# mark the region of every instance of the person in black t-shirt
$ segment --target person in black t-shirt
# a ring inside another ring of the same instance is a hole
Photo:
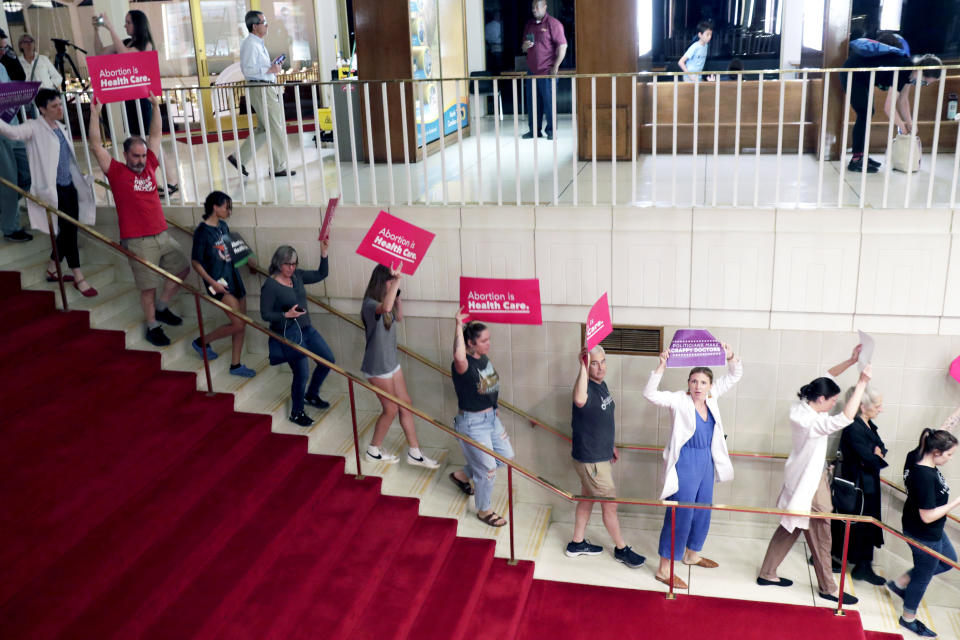
[[[901,71],[897,74],[896,87],[892,86],[894,82],[894,71],[878,71],[874,73],[874,85],[879,89],[888,92],[884,107],[887,117],[892,119],[900,132],[906,134],[916,134],[912,116],[912,102],[910,98],[909,85],[916,85],[918,80],[923,87],[940,78],[940,69]],[[865,154],[867,107],[870,85],[870,71],[852,73],[849,103],[857,115],[852,134],[852,157],[847,167],[848,171],[875,173],[879,170],[880,163],[868,158],[865,168],[863,158]],[[931,54],[912,58],[892,53],[868,58],[852,53],[843,64],[843,68],[923,66],[942,66],[942,60]],[[840,73],[840,82],[845,91],[847,86],[847,73]]]
[[[245,285],[236,267],[232,262],[230,251],[226,245],[230,238],[226,221],[232,213],[232,199],[221,191],[212,191],[205,200],[203,220],[197,227],[193,235],[192,265],[211,295],[233,309],[245,314],[247,309]],[[229,372],[233,375],[251,378],[256,375],[255,371],[240,363],[245,335],[245,323],[238,317],[230,315],[230,322],[215,329],[205,336],[196,338],[192,343],[193,348],[202,356],[205,343],[208,360],[216,359],[218,355],[211,346],[212,342],[230,336],[232,340],[232,358]],[[256,273],[254,259],[251,254],[247,262],[252,273]]]
[[[459,410],[454,422],[455,430],[507,459],[512,459],[514,454],[509,438],[498,416],[499,376],[486,354],[490,351],[490,332],[483,323],[473,322],[463,325],[466,317],[461,307],[457,314],[453,353],[452,374]],[[461,440],[460,444],[467,463],[464,469],[453,472],[448,476],[465,494],[474,495],[478,519],[493,527],[503,527],[508,521],[492,510],[492,493],[497,467],[505,464],[493,456]]]
[[[904,534],[957,563],[957,555],[944,529],[947,514],[960,505],[960,496],[950,500],[948,485],[938,468],[948,462],[957,450],[958,439],[948,431],[925,428],[922,433],[914,463],[905,468],[904,475],[908,496],[903,508],[902,522]],[[903,607],[899,625],[922,637],[936,637],[936,633],[926,627],[915,615],[927,587],[934,576],[950,569],[950,565],[911,545],[914,567],[898,578],[887,583],[888,589],[903,599]]]
[[[579,355],[579,373],[573,389],[572,424],[572,455],[574,467],[581,481],[582,495],[616,498],[616,489],[613,478],[612,466],[619,458],[615,443],[615,403],[605,382],[606,362],[604,349],[598,345],[588,353],[585,347]],[[643,565],[645,558],[635,552],[624,542],[620,530],[616,503],[601,502],[602,521],[615,544],[614,558],[631,568],[637,568]],[[600,555],[603,546],[591,544],[584,536],[594,502],[579,501],[576,508],[573,540],[566,546],[566,556]]]

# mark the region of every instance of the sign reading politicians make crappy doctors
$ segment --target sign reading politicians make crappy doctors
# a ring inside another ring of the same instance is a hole
[[[686,329],[676,330],[670,345],[670,354],[666,363],[666,367],[720,366],[726,364],[726,355],[721,343],[706,330]]]
[[[542,324],[539,279],[505,279],[460,277],[460,305],[468,315],[468,319],[488,322],[508,324],[527,324],[538,325]]]
[[[104,104],[149,97],[151,91],[156,97],[161,95],[161,88],[158,53],[154,51],[148,51],[86,57],[86,59],[95,99]]]
[[[22,106],[33,101],[41,85],[39,82],[5,82],[0,85],[0,118],[9,124]]]
[[[413,275],[424,257],[436,234],[411,224],[401,219],[381,211],[358,247],[356,253],[383,265],[393,268],[399,263],[403,274]]]

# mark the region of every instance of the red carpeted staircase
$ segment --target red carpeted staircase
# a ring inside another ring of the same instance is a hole
[[[21,291],[18,273],[0,273],[0,533],[0,638],[92,638],[284,638],[434,639],[487,638],[661,638],[821,638],[867,640],[855,612],[839,619],[828,609],[685,596],[669,603],[660,593],[533,580],[533,563],[510,564],[494,556],[494,541],[456,537],[456,521],[418,516],[417,500],[381,495],[379,479],[346,476],[342,458],[307,454],[304,438],[270,433],[270,417],[233,411],[233,396],[197,393],[195,374],[162,371],[158,352],[125,351],[123,333],[90,330],[86,312],[57,313],[51,292]]]

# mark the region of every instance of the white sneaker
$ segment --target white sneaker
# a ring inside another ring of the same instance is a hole
[[[406,459],[409,465],[424,467],[430,469],[435,469],[440,466],[438,462],[428,457],[421,452],[421,458],[416,458],[408,451]]]
[[[369,451],[365,452],[365,459],[371,463],[377,463],[394,464],[400,461],[398,457],[381,450],[379,456],[373,456]]]

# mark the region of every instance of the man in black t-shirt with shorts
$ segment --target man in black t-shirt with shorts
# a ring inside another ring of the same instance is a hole
[[[573,440],[572,454],[574,467],[581,481],[582,495],[616,498],[616,489],[613,479],[612,466],[618,459],[615,443],[615,404],[604,380],[606,371],[605,351],[598,345],[588,354],[585,348],[580,352],[580,368],[573,392],[572,422]],[[616,503],[601,502],[603,522],[615,545],[614,558],[632,568],[639,568],[646,559],[627,546],[621,536]],[[573,540],[566,546],[566,556],[598,555],[603,551],[602,546],[592,544],[583,537],[592,511],[593,502],[582,501],[577,503]]]

